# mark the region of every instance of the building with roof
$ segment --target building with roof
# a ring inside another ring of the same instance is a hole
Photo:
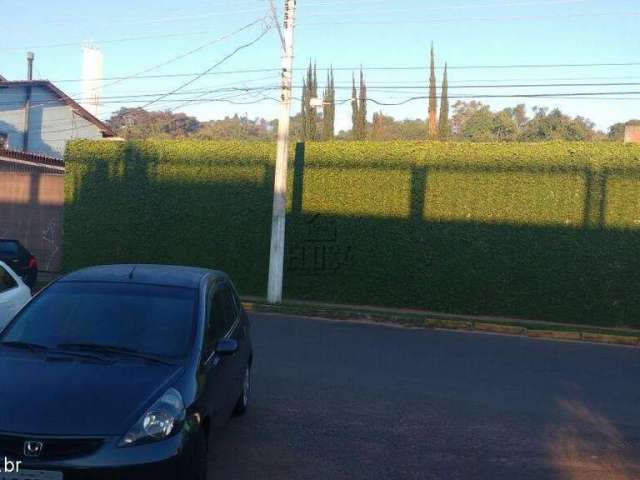
[[[93,140],[116,137],[113,131],[106,125],[48,80],[32,80],[32,67],[33,55],[29,59],[28,80],[10,81],[0,75],[0,148],[44,155],[61,159],[63,155],[67,141],[74,139],[89,139]]]

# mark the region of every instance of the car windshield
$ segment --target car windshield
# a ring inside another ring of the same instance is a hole
[[[0,336],[0,343],[19,342],[54,348],[64,345],[85,345],[106,346],[161,357],[176,359],[185,356],[191,342],[195,315],[196,290],[183,288],[122,283],[96,283],[60,282],[51,286],[24,308]]]

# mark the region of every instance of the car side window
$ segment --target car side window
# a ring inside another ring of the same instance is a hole
[[[0,294],[13,288],[17,287],[17,283],[9,273],[0,265]]]
[[[234,297],[233,292],[231,288],[228,284],[223,284],[220,290],[221,297],[224,311],[225,333],[232,327],[236,320],[238,312]]]
[[[216,314],[214,310],[216,308],[213,295],[215,291],[215,287],[210,283],[207,294],[207,301],[206,320],[204,336],[204,359],[208,358],[214,349],[216,339],[213,332],[213,319]]]
[[[225,316],[225,303],[222,288],[219,286],[211,289],[208,296],[207,315],[207,322],[205,336],[205,353],[207,358],[212,353],[215,348],[215,343],[224,336],[227,330]]]

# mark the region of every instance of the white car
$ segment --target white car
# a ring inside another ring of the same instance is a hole
[[[0,331],[5,327],[14,316],[31,298],[31,290],[15,272],[3,262],[0,260]]]

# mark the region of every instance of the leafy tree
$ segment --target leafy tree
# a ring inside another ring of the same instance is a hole
[[[477,112],[486,106],[480,102],[474,101],[466,102],[458,100],[453,106],[452,127],[452,134],[458,137],[463,137],[464,128],[469,119]]]
[[[435,74],[435,62],[434,47],[432,42],[430,54],[430,68],[429,91],[428,125],[428,136],[433,139],[437,137],[437,126],[436,124],[437,108],[436,75]]]
[[[200,122],[194,117],[190,117],[183,113],[174,113],[170,111],[154,111],[150,112],[140,108],[122,108],[113,114],[107,122],[108,125],[121,136],[128,139],[138,139],[157,138],[161,139],[182,138],[187,137],[197,131],[200,127]]]
[[[376,113],[373,114],[372,126],[371,131],[371,140],[384,140],[385,134],[385,119],[382,112]],[[393,121],[393,119],[390,120]]]
[[[580,116],[572,118],[562,113],[558,108],[550,111],[546,108],[534,107],[535,116],[532,120],[528,122],[523,132],[522,139],[526,141],[550,141],[554,140],[581,141],[592,140],[596,137],[595,126],[593,122]]]
[[[511,109],[505,109],[494,114],[493,116],[492,135],[494,140],[501,141],[517,141],[519,134],[519,127]]]
[[[472,113],[466,121],[462,131],[462,137],[467,140],[479,142],[486,142],[494,139],[494,117],[488,105],[482,105],[479,109]]]
[[[275,140],[277,128],[277,121],[268,122],[267,120],[260,118],[252,120],[245,117],[239,117],[237,114],[231,117],[228,116],[221,120],[212,120],[201,124],[201,128],[193,135],[194,138],[204,140],[231,140],[254,141],[270,141]]]
[[[371,137],[372,140],[380,141],[409,140],[418,141],[424,139],[424,133],[428,123],[421,119],[413,120],[407,119],[400,121],[396,121],[393,117],[384,115],[382,112],[374,113],[373,120],[370,127]],[[337,138],[347,138],[345,132],[341,132]]]
[[[323,130],[322,137],[324,141],[332,140],[335,135],[335,86],[333,69],[331,68],[327,76],[327,85],[324,92],[323,99]]]
[[[442,89],[441,94],[441,102],[439,122],[438,126],[438,130],[439,138],[443,140],[448,139],[450,135],[449,118],[449,111],[448,88],[447,68],[447,64],[445,62],[445,67],[443,77]]]

